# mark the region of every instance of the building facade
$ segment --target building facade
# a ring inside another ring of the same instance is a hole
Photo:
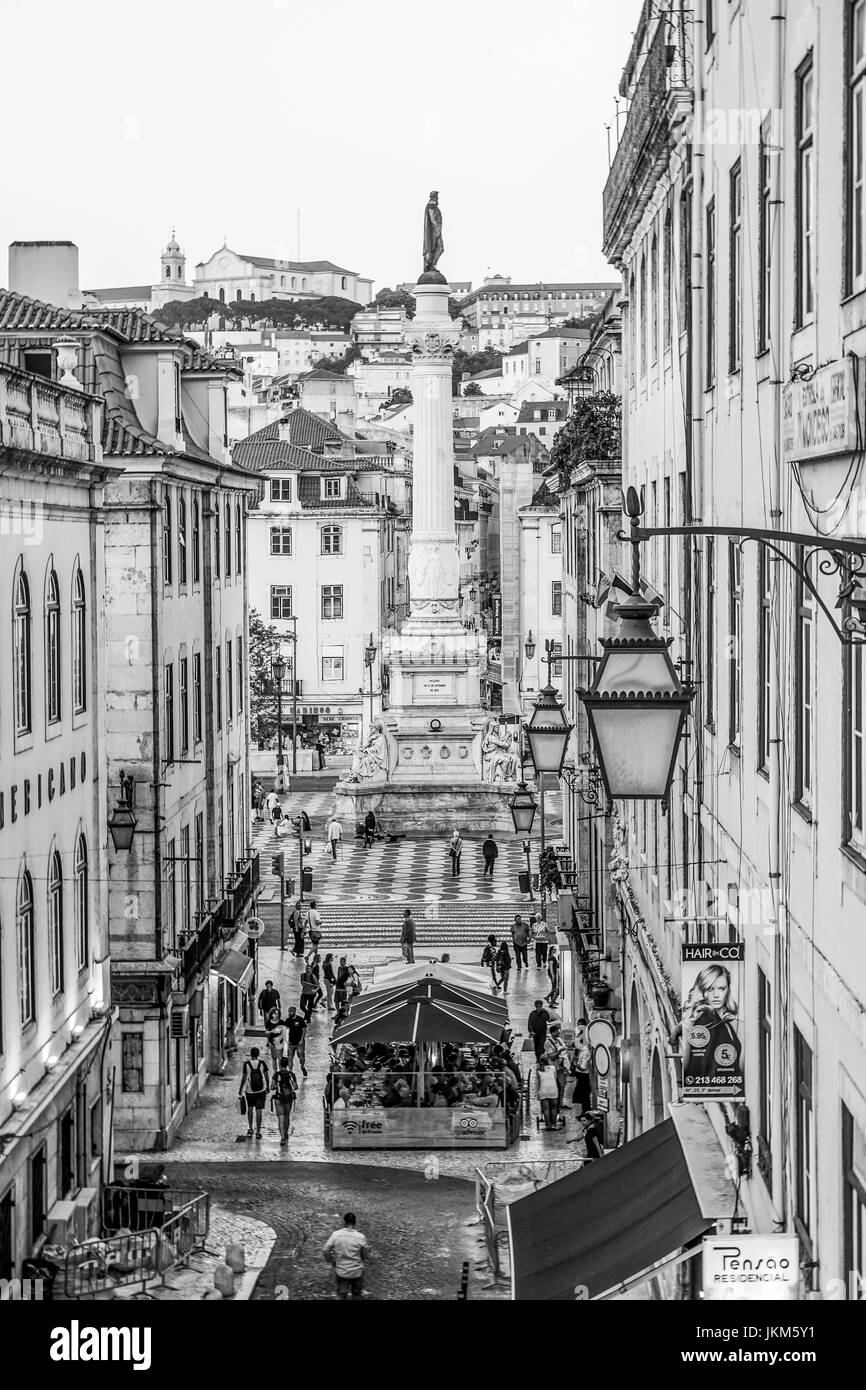
[[[194,279],[195,297],[206,296],[221,301],[311,298],[317,296],[333,296],[349,299],[366,306],[372,301],[373,281],[327,260],[304,261],[259,256],[236,252],[225,245],[196,266]]]
[[[459,302],[460,313],[469,326],[469,332],[478,335],[477,343],[479,350],[490,347],[505,349],[530,336],[553,327],[570,317],[589,318],[600,310],[611,291],[619,287],[615,284],[565,282],[525,284],[512,284],[510,277],[496,276],[489,278]]]

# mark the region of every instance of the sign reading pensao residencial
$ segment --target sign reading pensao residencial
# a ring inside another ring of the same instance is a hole
[[[797,1299],[800,1279],[799,1244],[797,1235],[779,1234],[750,1234],[707,1237],[702,1242],[702,1293],[705,1300],[759,1301],[763,1300],[792,1301]]]
[[[782,409],[783,417],[782,444],[784,461],[791,462],[854,452],[863,446],[858,437],[863,431],[866,371],[849,356],[840,361],[817,369],[809,379],[792,381],[784,388]]]

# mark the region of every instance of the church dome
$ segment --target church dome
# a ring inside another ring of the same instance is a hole
[[[173,228],[171,238],[166,247],[166,253],[180,253],[180,247],[176,239],[175,230]]]

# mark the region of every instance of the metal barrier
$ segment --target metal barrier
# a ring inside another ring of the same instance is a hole
[[[199,1189],[173,1189],[130,1184],[107,1184],[103,1191],[102,1229],[108,1235],[121,1231],[139,1232],[162,1227],[167,1220],[201,1195]]]
[[[203,1248],[209,1227],[209,1196],[200,1192],[171,1215],[167,1216],[159,1227],[124,1233],[88,1241],[67,1250],[63,1266],[63,1282],[54,1295],[69,1299],[93,1299],[118,1287],[141,1284],[144,1291],[147,1284],[163,1277],[168,1270],[187,1259],[194,1250]]]

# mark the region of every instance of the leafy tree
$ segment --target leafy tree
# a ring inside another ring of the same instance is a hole
[[[277,717],[276,695],[272,673],[272,662],[279,649],[280,635],[275,625],[265,623],[258,611],[251,608],[249,615],[248,657],[250,717],[251,733],[259,750],[272,746],[276,739]]]
[[[572,316],[563,321],[560,327],[567,328],[575,328],[590,329],[595,321],[594,317],[590,316],[586,317]]]
[[[615,393],[603,392],[577,400],[572,414],[557,436],[551,454],[551,463],[558,468],[564,485],[568,482],[570,471],[580,463],[590,460],[613,460],[621,457],[621,398]]]
[[[401,289],[392,290],[386,286],[375,295],[374,305],[381,308],[404,308],[409,319],[414,318],[416,310],[416,300],[408,291]]]
[[[483,395],[481,388],[476,382],[470,382],[464,387],[463,394],[464,397],[474,397]]]
[[[389,408],[413,404],[413,399],[412,392],[407,388],[396,388],[389,398],[387,404]]]
[[[156,309],[152,316],[156,321],[170,327],[182,330],[191,329],[204,329],[209,318],[216,313],[229,318],[228,306],[210,298],[202,297],[185,301],[170,301]]]
[[[362,355],[358,344],[351,343],[341,357],[333,357],[329,356],[318,359],[315,365],[315,369],[324,369],[339,374],[345,374],[350,364]]]
[[[458,348],[452,358],[452,379],[453,393],[458,394],[461,381],[464,373],[469,373],[470,376],[482,371],[501,368],[502,360],[502,354],[494,349],[487,349],[474,353],[468,353],[463,349]]]

